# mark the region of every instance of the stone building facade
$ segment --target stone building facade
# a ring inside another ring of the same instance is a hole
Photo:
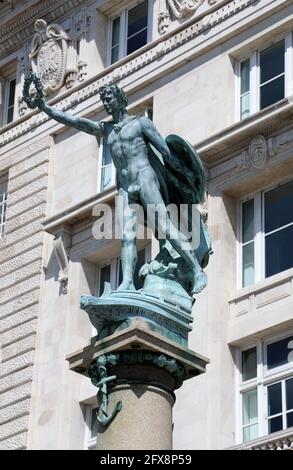
[[[178,391],[174,412],[174,449],[292,448],[293,429],[293,251],[291,247],[293,220],[293,5],[291,0],[154,0],[138,1],[124,0],[5,0],[0,3],[0,329],[1,355],[0,380],[0,449],[86,449],[94,447],[96,391],[89,381],[69,371],[65,356],[86,345],[94,334],[86,314],[79,309],[80,294],[98,295],[103,281],[108,280],[115,286],[119,279],[119,242],[94,239],[92,209],[99,202],[113,203],[115,196],[115,174],[105,145],[94,137],[75,131],[53,121],[37,110],[30,111],[21,98],[25,72],[32,68],[42,75],[48,103],[72,114],[100,120],[106,118],[97,90],[105,83],[117,83],[128,93],[130,113],[148,114],[164,137],[175,132],[188,140],[199,153],[205,167],[208,185],[205,210],[214,250],[208,269],[208,286],[194,304],[194,328],[190,338],[190,347],[210,359],[206,374],[190,380]],[[141,263],[157,251],[155,240],[144,240],[138,246]]]

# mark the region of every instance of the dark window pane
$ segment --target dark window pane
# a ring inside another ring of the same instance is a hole
[[[91,438],[93,438],[97,437],[98,427],[98,423],[97,416],[99,409],[100,408],[96,408],[92,410],[91,423]]]
[[[286,409],[289,410],[293,409],[293,378],[286,381]]]
[[[103,151],[102,164],[103,166],[108,165],[110,165],[112,163],[112,159],[110,151],[110,148],[106,141],[104,139]]]
[[[135,7],[129,10],[128,17],[128,32],[127,37],[129,37],[142,30],[142,29],[147,27],[148,17],[148,4],[147,0],[146,0]]]
[[[122,283],[123,277],[122,272],[122,268],[121,259],[119,259],[119,266],[118,281],[118,286]]]
[[[283,429],[283,420],[282,416],[278,416],[280,417],[276,417],[270,420],[269,421],[269,434],[280,431]]]
[[[264,50],[260,54],[261,81],[263,83],[279,75],[284,72],[285,68],[285,43],[286,42],[282,41]]]
[[[0,175],[0,203],[1,203],[3,199],[3,194],[4,196],[7,192],[8,186],[8,175],[6,174],[2,175]]]
[[[287,428],[292,427],[293,427],[293,412],[289,413],[287,415]]]
[[[285,364],[288,364],[289,360],[289,355],[292,350],[289,343],[293,341],[293,337],[291,336],[276,342],[267,345],[267,363],[268,369],[276,368]]]
[[[242,242],[245,243],[250,241],[254,239],[254,199],[252,199],[242,204]]]
[[[281,382],[279,382],[268,387],[268,416],[272,416],[274,415],[282,412],[282,399],[281,386]]]
[[[102,294],[104,290],[104,286],[105,282],[110,282],[111,269],[111,265],[108,265],[101,268],[100,273],[100,285],[99,292],[100,296]]]
[[[260,104],[260,108],[263,109],[285,98],[285,80],[284,76],[282,76],[264,85],[260,89],[260,97],[261,99]]]
[[[241,95],[242,95],[250,90],[250,59],[248,59],[241,63]]]
[[[9,109],[8,107],[7,118],[7,124],[11,123],[13,121],[14,107],[10,107]]]
[[[116,46],[119,44],[120,28],[120,17],[118,17],[113,20],[112,33],[112,47]]]
[[[149,120],[150,119],[152,122],[153,120],[153,110],[151,106],[148,106],[146,110],[146,114]]]
[[[134,284],[136,288],[137,289],[141,289],[143,286],[143,280],[139,278],[139,274],[138,276],[141,267],[145,264],[145,249],[138,251],[138,255],[137,262],[134,274]]]
[[[9,95],[8,106],[14,106],[15,97],[16,79],[10,81],[9,90]]]
[[[257,373],[257,360],[256,349],[255,347],[248,350],[242,352],[242,380],[244,381],[249,380],[256,377]]]
[[[267,233],[293,222],[293,181],[291,181],[265,193],[265,233]]]
[[[268,277],[283,271],[289,269],[293,266],[293,251],[292,247],[293,233],[293,224],[291,226],[269,235],[265,239],[266,270],[266,277]]]
[[[147,42],[147,29],[144,30],[128,39],[127,44],[127,54],[129,54],[144,46]]]

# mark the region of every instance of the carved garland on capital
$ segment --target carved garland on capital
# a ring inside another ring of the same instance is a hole
[[[100,356],[91,363],[88,373],[94,386],[98,388],[97,398],[99,409],[97,415],[97,419],[101,426],[108,426],[122,409],[122,401],[117,402],[112,412],[109,412],[108,406],[109,404],[109,386],[114,384],[117,380],[117,376],[113,375],[109,376],[108,372],[108,368],[112,366],[127,365],[148,365],[160,368],[166,371],[174,377],[177,389],[181,386],[185,375],[185,369],[176,359],[157,352],[147,351],[126,351],[118,353],[112,353]]]
[[[168,29],[171,23],[172,19],[183,19],[187,18],[191,16],[198,10],[200,6],[204,4],[205,2],[212,6],[217,3],[218,0],[160,0],[160,12],[158,18],[158,30],[161,35],[165,33]]]

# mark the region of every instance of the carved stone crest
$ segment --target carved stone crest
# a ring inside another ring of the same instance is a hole
[[[168,0],[168,3],[172,12],[176,18],[183,18],[191,15],[203,4],[205,0]]]
[[[53,24],[47,25],[46,20],[38,19],[35,23],[34,27],[36,31],[32,41],[30,56],[33,72],[39,76],[43,84],[45,93],[48,94],[58,90],[66,83],[69,89],[74,84],[78,73],[77,54],[74,46],[75,40],[69,36],[63,28],[57,24]]]
[[[160,0],[160,12],[158,16],[158,30],[161,35],[165,33],[169,27],[171,23],[171,17],[178,19],[183,19],[193,15],[198,9],[202,5],[206,2],[212,7],[218,0]]]
[[[241,159],[240,163],[239,168],[247,168],[250,166],[256,169],[260,169],[264,168],[267,163],[269,157],[273,156],[276,152],[275,148],[276,146],[270,140],[267,142],[266,138],[262,135],[256,135],[250,142],[248,149],[244,150],[241,155]]]
[[[259,169],[264,167],[266,163],[268,155],[267,143],[265,137],[261,135],[258,135],[251,140],[248,151],[251,164],[254,168]]]

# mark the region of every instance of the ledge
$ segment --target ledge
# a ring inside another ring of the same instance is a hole
[[[238,290],[234,295],[230,297],[229,302],[230,303],[236,302],[242,300],[247,297],[257,294],[261,292],[272,288],[283,283],[283,282],[288,281],[293,279],[293,268],[287,270],[265,279],[248,287]]]
[[[210,166],[223,160],[227,155],[231,155],[239,151],[248,146],[252,138],[259,134],[263,134],[266,138],[283,127],[292,125],[293,111],[293,95],[257,113],[242,121],[236,123],[222,131],[195,145],[200,156],[206,165]]]
[[[269,334],[276,334],[287,329],[291,329],[293,322],[292,310],[293,306],[293,268],[285,271],[252,286],[248,288],[242,289],[229,300],[230,318],[227,333],[227,342],[231,345],[237,346],[239,345],[243,346],[256,338],[262,338]]]
[[[71,226],[84,220],[92,218],[92,213],[93,207],[97,204],[102,204],[111,202],[117,194],[117,190],[116,187],[111,187],[106,191],[104,191],[93,196],[71,207],[66,210],[44,220],[43,225],[45,231],[52,234],[55,234],[61,226],[68,225],[66,226]]]
[[[247,443],[235,446],[228,449],[229,450],[293,450],[293,428],[291,428],[275,433],[256,439]]]

